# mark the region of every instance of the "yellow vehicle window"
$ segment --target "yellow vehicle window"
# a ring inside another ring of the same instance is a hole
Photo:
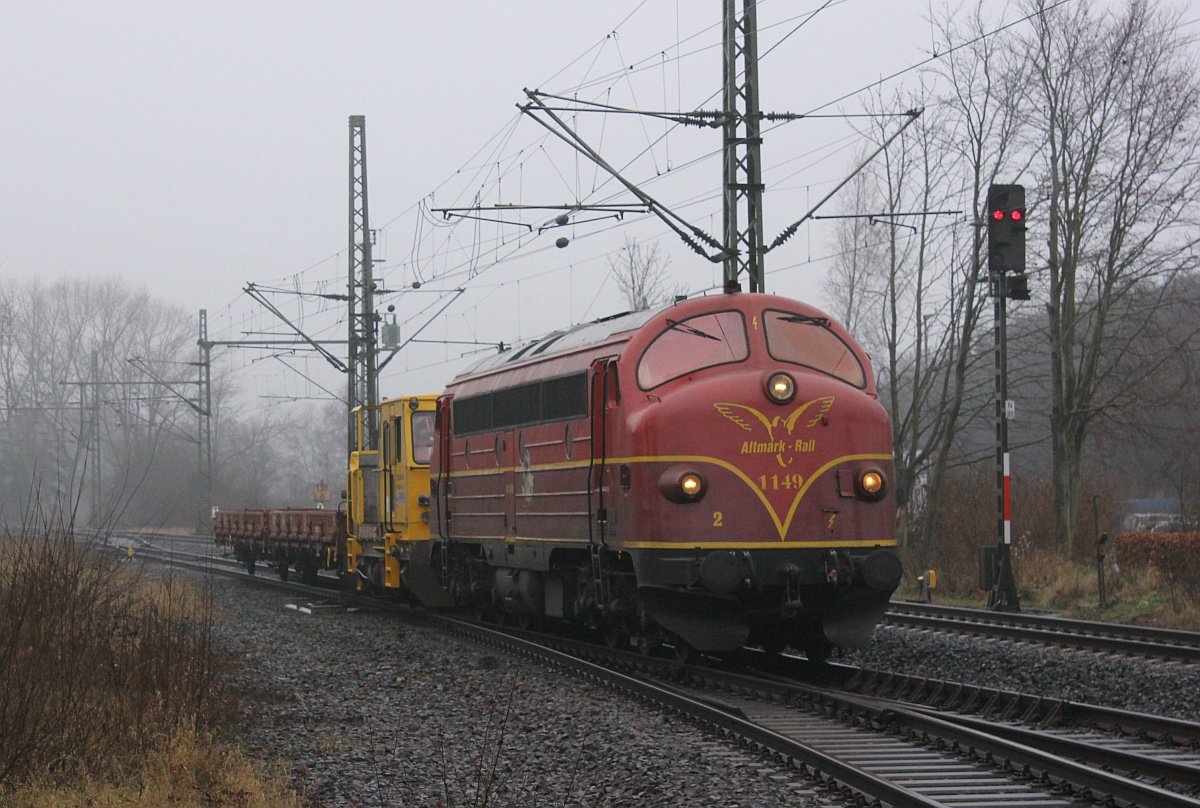
[[[433,426],[435,413],[431,411],[416,411],[411,414],[411,421],[413,440],[413,463],[425,465],[429,464],[432,452],[434,436],[434,430]]]

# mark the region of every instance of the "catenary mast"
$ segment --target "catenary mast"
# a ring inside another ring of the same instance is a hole
[[[763,189],[761,157],[761,113],[759,108],[756,0],[742,0],[742,15],[738,17],[736,0],[724,0],[724,58],[723,62],[725,119],[723,128],[724,204],[724,280],[727,291],[737,284],[742,271],[746,272],[748,292],[764,292],[763,263]]]
[[[349,117],[349,204],[348,291],[350,315],[348,325],[347,399],[348,409],[348,454],[357,449],[355,408],[362,406],[372,407],[378,404],[376,327],[371,235],[369,227],[365,130],[365,116],[357,115]],[[363,449],[377,449],[377,411],[369,410],[363,414]]]

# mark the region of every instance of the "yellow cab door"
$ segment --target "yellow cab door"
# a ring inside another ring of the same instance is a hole
[[[355,420],[355,450],[350,453],[346,480],[347,538],[347,573],[359,577],[359,589],[365,589],[373,574],[380,568],[383,555],[380,527],[380,463],[378,450],[364,448],[364,418],[374,407],[359,407],[354,410]]]
[[[434,421],[437,395],[403,397],[386,400],[381,405],[388,443],[385,449],[386,474],[385,535],[388,559],[386,580],[387,586],[404,587],[424,603],[433,606],[448,606],[452,603],[436,581],[430,568],[430,461],[434,446]]]

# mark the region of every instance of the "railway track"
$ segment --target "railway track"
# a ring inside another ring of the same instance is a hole
[[[709,666],[688,666],[626,654],[624,664],[694,700],[751,724],[755,730],[693,714],[695,718],[844,789],[893,805],[981,806],[985,805],[1074,806],[1080,797],[1115,805],[1200,806],[1200,724],[1042,698],[839,666],[813,666],[795,659],[749,658],[745,672]],[[583,644],[562,650],[608,665],[611,651]],[[887,780],[889,792],[875,790],[874,779]]]
[[[347,595],[343,581],[331,575],[319,575],[315,583],[307,583],[281,578],[276,570],[264,563],[256,564],[256,574],[250,575],[242,562],[215,553],[211,537],[199,537],[130,533],[113,533],[109,538],[109,543],[116,552],[127,552],[132,547],[132,559],[150,560],[203,573],[215,573],[248,581],[263,586],[320,598],[337,598]]]
[[[894,601],[885,616],[885,624],[910,629],[936,631],[1035,644],[1039,644],[1193,664],[1200,663],[1200,633],[1148,627],[1143,627],[1023,613],[1018,614],[930,604]],[[188,552],[185,548],[211,543],[211,537],[128,533],[112,535],[141,548],[157,548],[178,553]]]
[[[1102,804],[1200,808],[1200,725],[1019,694],[834,665],[816,667],[800,660],[751,654],[731,668],[729,662],[699,665],[604,648],[589,642],[503,630],[418,611],[412,618],[434,622],[463,637],[622,691],[688,718],[733,742],[747,746],[846,797],[893,806],[1040,806],[1044,808],[1079,805],[1081,799]],[[329,591],[279,581],[272,575],[259,575],[257,581],[316,598],[329,598]],[[185,563],[208,572],[219,566],[213,557],[200,557]],[[179,551],[161,553],[162,559],[185,564]],[[238,564],[221,572],[248,578]]]
[[[916,603],[893,602],[885,616],[886,624],[907,628],[965,634],[976,636],[1081,649],[1096,652],[1119,654],[1188,663],[1200,663],[1200,633],[1081,620],[1042,615],[993,612],[985,610]]]

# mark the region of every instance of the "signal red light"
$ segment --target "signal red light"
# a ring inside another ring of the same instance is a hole
[[[1011,215],[1011,217],[1014,221],[1018,221],[1022,219],[1023,215],[1022,211],[1018,210],[1014,210]]]
[[[999,210],[995,210],[992,215],[995,220],[1001,220],[1005,217],[1003,211]]]

